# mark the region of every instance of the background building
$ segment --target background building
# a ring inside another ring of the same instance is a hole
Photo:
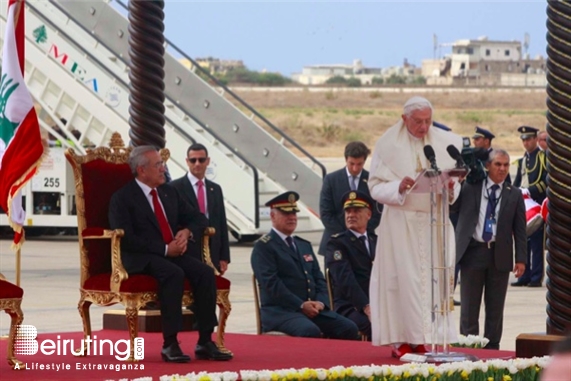
[[[441,46],[451,46],[452,53],[440,59],[428,59],[422,61],[422,74],[427,80],[427,85],[462,85],[466,84],[487,86],[546,86],[546,60],[540,56],[531,60],[527,54],[522,55],[522,45],[520,41],[492,41],[484,37],[475,40],[459,40],[451,44],[441,44]]]
[[[203,68],[210,72],[210,74],[225,74],[229,71],[240,68],[244,70],[245,66],[242,60],[223,60],[216,58],[210,57],[205,58],[196,58],[195,61]],[[190,69],[192,65],[190,61],[183,58],[178,61],[189,69]]]
[[[374,77],[383,81],[379,83],[385,82],[392,76],[402,77],[404,82],[408,77],[412,78],[420,75],[420,69],[410,64],[405,58],[403,66],[397,66],[385,68],[379,68],[367,67],[362,64],[361,60],[355,59],[352,65],[344,64],[316,65],[304,66],[301,73],[296,73],[292,74],[292,81],[305,85],[320,85],[324,84],[330,79],[334,77],[342,77],[348,80],[354,78],[359,79],[362,85],[367,85],[374,84]]]

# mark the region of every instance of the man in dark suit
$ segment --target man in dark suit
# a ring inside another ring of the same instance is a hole
[[[371,337],[370,308],[369,301],[369,284],[373,262],[375,255],[376,235],[367,233],[367,225],[372,215],[373,201],[367,194],[359,191],[350,191],[343,196],[342,201],[345,212],[345,222],[347,229],[343,232],[332,235],[327,245],[325,256],[325,262],[330,274],[330,281],[333,287],[334,305],[334,310],[353,321],[357,326],[362,334],[370,341]]]
[[[188,251],[188,241],[193,239],[192,229],[207,227],[206,218],[181,199],[177,191],[165,182],[165,166],[158,152],[151,146],[140,146],[133,149],[129,158],[129,163],[135,179],[119,190],[112,197],[109,209],[110,225],[112,229],[123,229],[125,233],[121,241],[121,257],[126,271],[130,274],[149,274],[157,280],[159,286],[158,293],[161,311],[164,344],[161,355],[165,362],[189,362],[191,357],[183,353],[178,343],[177,335],[182,326],[182,313],[181,304],[185,277],[189,281],[193,289],[195,312],[199,333],[199,337],[195,352],[197,358],[216,360],[229,360],[232,356],[219,350],[210,338],[217,323],[215,312],[216,304],[216,284],[214,272],[212,268],[192,258]]]
[[[489,341],[486,348],[499,349],[503,326],[503,313],[509,277],[509,272],[513,270],[516,277],[522,276],[525,270],[526,248],[526,222],[524,201],[519,189],[506,183],[506,179],[509,173],[509,155],[505,150],[494,149],[490,154],[487,164],[488,175],[486,179],[473,184],[465,182],[462,187],[459,198],[453,206],[459,213],[458,224],[455,231],[456,241],[456,262],[460,265],[462,277],[461,288],[461,307],[460,332],[464,335],[479,335],[479,313],[483,293],[486,313],[484,335]],[[515,244],[515,267],[514,264],[514,242]]]
[[[288,191],[267,202],[266,206],[271,208],[272,231],[256,241],[251,256],[251,264],[260,288],[262,331],[280,331],[292,336],[303,337],[325,337],[354,340],[358,339],[358,328],[352,321],[330,310],[326,282],[320,268],[310,242],[292,235],[297,226],[297,202],[299,195],[295,192]]]
[[[186,175],[169,183],[179,191],[183,198],[192,206],[196,209],[201,211],[208,219],[208,226],[215,228],[215,234],[210,240],[210,251],[212,262],[222,275],[227,271],[228,265],[230,261],[230,254],[227,223],[222,190],[218,184],[205,178],[205,176],[210,160],[206,146],[196,143],[188,147],[186,160],[189,171]],[[196,252],[198,260],[202,260],[202,256],[200,252]]]
[[[327,175],[324,179],[320,197],[320,214],[321,220],[325,228],[319,248],[318,253],[324,256],[327,243],[332,234],[338,233],[345,230],[344,211],[340,201],[343,195],[350,190],[358,190],[368,195],[370,195],[367,183],[369,176],[369,172],[363,169],[365,163],[370,151],[364,143],[360,142],[349,142],[345,148],[344,154],[347,165],[343,168]],[[367,229],[368,233],[374,233],[374,231],[379,224],[382,210],[382,205],[375,203],[372,216],[369,221]]]
[[[526,126],[522,126],[518,128],[526,152],[522,158],[518,159],[517,164],[517,173],[513,184],[517,187],[521,188],[523,192],[528,192],[530,197],[540,205],[546,197],[547,179],[546,157],[545,152],[538,147],[537,128]],[[527,266],[526,271],[520,279],[516,282],[512,283],[512,286],[516,286],[541,287],[544,273],[544,228],[543,226],[528,237],[528,243]]]

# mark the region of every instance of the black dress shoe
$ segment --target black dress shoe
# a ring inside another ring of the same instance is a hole
[[[512,282],[511,285],[511,286],[518,287],[523,287],[528,286],[529,282],[525,282],[517,281],[516,282]]]
[[[174,343],[169,346],[162,349],[161,354],[162,359],[166,362],[183,363],[187,363],[191,361],[191,357],[183,353],[178,343]]]
[[[232,354],[220,351],[214,342],[210,341],[203,345],[197,344],[195,351],[195,355],[197,359],[202,359],[218,361],[225,361],[229,360],[233,358]]]
[[[453,301],[453,305],[456,306],[461,306],[461,302],[454,299]]]
[[[538,287],[542,287],[542,286],[541,282],[530,282],[527,286],[529,287],[538,288]]]

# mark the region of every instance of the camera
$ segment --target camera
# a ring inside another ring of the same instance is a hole
[[[486,178],[487,172],[485,168],[485,164],[488,160],[488,156],[489,154],[487,150],[483,148],[475,148],[470,146],[470,137],[463,137],[463,145],[461,153],[461,156],[464,162],[470,171],[466,179],[467,183],[473,184]]]

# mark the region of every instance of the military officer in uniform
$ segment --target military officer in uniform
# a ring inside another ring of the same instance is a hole
[[[360,332],[370,340],[371,336],[370,310],[369,299],[369,285],[376,244],[376,236],[367,232],[367,224],[372,215],[373,201],[367,194],[357,191],[350,191],[343,196],[342,201],[345,214],[345,224],[348,230],[332,235],[327,245],[325,255],[325,262],[329,272],[333,288],[334,306],[335,311],[355,322]]]
[[[330,310],[326,282],[310,242],[293,235],[297,225],[297,203],[299,196],[296,192],[288,191],[268,201],[265,205],[271,208],[270,215],[272,223],[272,230],[257,241],[254,246],[251,257],[251,264],[260,288],[262,331],[281,331],[291,336],[306,337],[328,337],[338,339],[358,339],[358,328],[352,321]]]
[[[526,152],[522,158],[518,159],[517,164],[517,173],[513,185],[522,189],[522,192],[528,192],[531,198],[541,205],[546,196],[546,179],[547,175],[545,151],[541,150],[538,145],[537,128],[526,126],[522,126],[518,128]],[[528,256],[526,269],[524,275],[520,277],[518,281],[512,283],[511,286],[518,286],[541,287],[543,275],[544,251],[543,243],[544,229],[543,227],[528,237]]]
[[[474,147],[479,148],[485,148],[489,153],[492,149],[491,145],[492,141],[495,137],[495,135],[489,131],[476,125],[474,135],[472,136],[472,140]]]

